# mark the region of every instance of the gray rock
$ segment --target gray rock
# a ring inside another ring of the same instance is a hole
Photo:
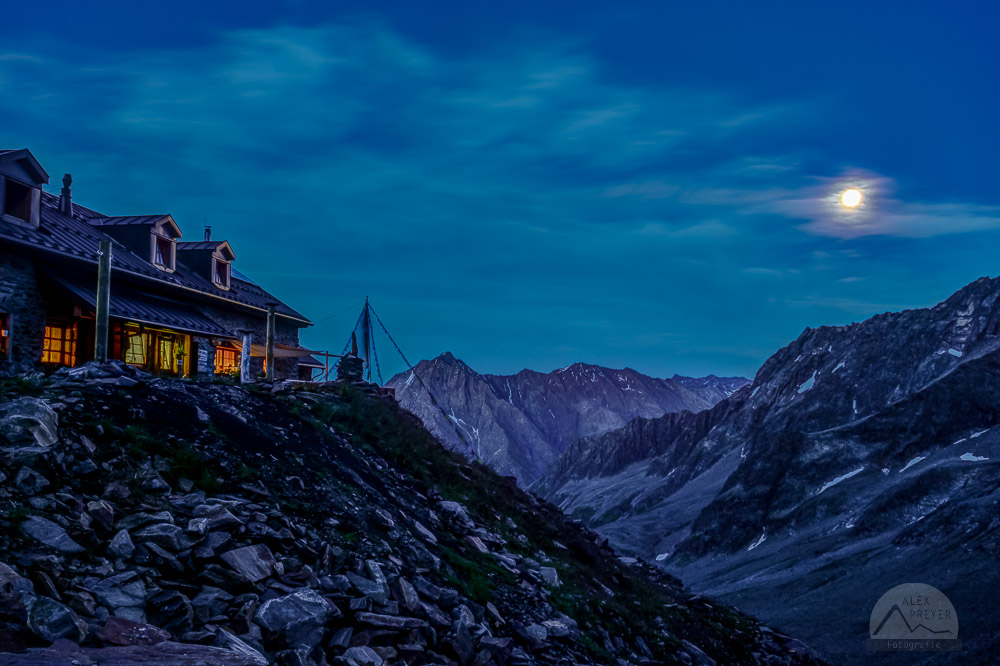
[[[21,576],[13,569],[0,561],[0,592],[4,593],[8,592],[16,594],[21,592],[30,593],[34,593],[34,586],[30,580]]]
[[[222,554],[220,558],[242,577],[251,582],[256,582],[271,576],[275,571],[276,560],[268,547],[262,544],[257,544],[232,550]]]
[[[421,619],[398,616],[384,615],[367,612],[358,612],[355,616],[356,621],[375,627],[396,630],[408,630],[422,628],[428,626],[427,622]]]
[[[114,557],[126,560],[130,559],[135,551],[135,547],[127,530],[121,529],[109,543],[107,548],[107,552]]]
[[[260,652],[229,632],[224,629],[219,629],[214,642],[216,646],[246,658],[247,662],[259,666],[268,666],[268,659]]]
[[[195,518],[207,518],[208,529],[212,531],[233,529],[242,525],[243,521],[231,513],[225,506],[219,505],[214,505],[204,504],[194,508],[193,514]]]
[[[144,584],[135,571],[128,571],[103,579],[93,586],[92,592],[96,595],[98,600],[101,605],[111,610],[117,611],[124,607],[132,607],[141,608],[145,605],[146,590]],[[131,619],[135,619],[134,614],[130,613]]]
[[[539,624],[531,623],[525,628],[527,634],[531,639],[540,643],[544,643],[548,637],[548,629],[544,626]]]
[[[41,447],[50,447],[58,441],[58,416],[44,401],[33,397],[24,397],[7,403],[0,403],[0,435],[13,444],[31,443]]]
[[[136,531],[133,535],[138,542],[149,542],[155,544],[160,547],[172,552],[178,552],[186,546],[183,529],[178,526],[167,523],[161,523],[150,525],[140,530]]]
[[[570,635],[570,630],[568,626],[562,622],[557,620],[546,620],[541,623],[546,630],[548,635],[549,636],[557,638],[566,637]]]
[[[60,638],[67,638],[78,642],[82,641],[86,634],[86,623],[78,619],[72,610],[60,603],[47,597],[31,595],[26,598],[27,621],[28,627],[37,635],[47,641],[53,641]]]
[[[474,524],[469,517],[465,508],[457,502],[451,501],[442,501],[438,503],[439,510],[445,515],[450,517],[457,522],[469,528],[474,527]]]
[[[35,495],[51,484],[45,477],[28,467],[22,467],[15,476],[14,483],[17,488],[27,495]]]
[[[31,516],[22,524],[21,528],[24,533],[43,544],[49,547],[64,553],[75,553],[82,552],[84,548],[71,539],[64,528],[49,520],[36,516]]]
[[[254,619],[261,627],[272,634],[283,637],[288,646],[295,648],[302,647],[310,649],[316,646],[322,638],[323,627],[330,613],[329,603],[312,589],[304,588],[279,598],[269,600],[260,605]]]
[[[203,586],[198,594],[191,600],[191,604],[200,623],[208,622],[211,618],[222,615],[233,598],[231,594],[222,589],[211,586]]]
[[[398,603],[411,612],[417,611],[420,607],[418,595],[414,587],[404,578],[400,575],[391,586],[392,596]]]
[[[539,570],[539,574],[547,586],[555,588],[561,585],[557,570],[552,567],[541,567]]]
[[[86,513],[106,530],[110,531],[113,527],[114,523],[114,509],[106,500],[95,500],[87,503]]]
[[[388,596],[386,588],[380,584],[367,578],[358,575],[347,571],[346,576],[354,587],[362,594],[376,603],[383,605],[388,601]]]
[[[382,666],[383,660],[375,651],[367,647],[355,647],[347,649],[343,656],[345,659],[360,666]]]
[[[435,544],[437,543],[437,536],[430,530],[418,521],[414,521],[414,528],[418,534],[428,541]]]

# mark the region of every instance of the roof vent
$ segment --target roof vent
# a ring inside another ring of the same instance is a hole
[[[204,232],[204,240],[207,241],[211,241],[211,226],[209,225],[205,225]]]

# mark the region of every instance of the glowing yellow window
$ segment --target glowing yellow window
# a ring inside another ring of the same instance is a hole
[[[217,347],[215,353],[215,374],[231,374],[239,372],[240,359],[239,353],[236,349],[224,347]]]
[[[149,334],[141,331],[137,328],[126,328],[126,345],[124,359],[127,364],[142,367],[146,365],[146,351],[149,345]]]
[[[75,366],[76,359],[77,328],[75,324],[65,325],[50,324],[45,327],[43,343],[42,363],[69,366]]]

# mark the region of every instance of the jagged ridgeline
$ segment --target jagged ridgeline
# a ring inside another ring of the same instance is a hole
[[[0,664],[342,664],[349,666],[448,664],[471,666],[571,663],[789,664],[816,663],[805,647],[725,605],[689,594],[678,580],[644,564],[617,557],[602,538],[486,468],[445,449],[412,417],[386,398],[349,387],[273,391],[222,383],[194,383],[135,376],[125,367],[89,365],[53,377],[5,380],[0,406]]]
[[[580,438],[615,430],[637,417],[655,417],[668,413],[687,411],[697,412],[713,407],[749,381],[739,377],[691,377],[654,378],[630,369],[613,369],[579,362],[548,374],[527,369],[513,375],[480,374],[448,352],[392,378],[387,385],[395,389],[400,405],[419,416],[432,432],[450,448],[484,462],[497,471],[516,477],[524,487],[538,480],[565,449]]]
[[[966,286],[935,307],[879,315],[850,326],[810,328],[764,363],[752,382],[709,411],[635,420],[625,428],[573,444],[536,487],[543,495],[606,536],[619,548],[657,561],[694,588],[716,595],[792,632],[839,662],[863,664],[868,656],[861,646],[868,637],[867,617],[880,595],[896,584],[922,581],[946,592],[962,620],[962,653],[922,655],[930,663],[995,663],[1000,639],[1000,614],[987,590],[1000,589],[1000,336],[1000,280],[983,278]],[[919,663],[908,653],[892,663]]]

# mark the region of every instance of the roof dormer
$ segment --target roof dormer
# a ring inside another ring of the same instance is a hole
[[[206,232],[206,240],[199,242],[180,242],[177,247],[182,262],[209,280],[217,289],[226,290],[231,288],[232,263],[235,259],[235,255],[228,241],[212,241],[208,232]]]
[[[49,176],[28,149],[0,150],[0,219],[12,223],[38,227],[40,222],[41,194],[41,187],[49,182]]]
[[[91,224],[100,228],[102,232],[112,237],[138,256],[147,258],[149,262],[159,269],[168,272],[176,271],[177,243],[182,236],[179,227],[170,215],[151,215],[147,216],[128,216],[95,218],[87,221]]]

